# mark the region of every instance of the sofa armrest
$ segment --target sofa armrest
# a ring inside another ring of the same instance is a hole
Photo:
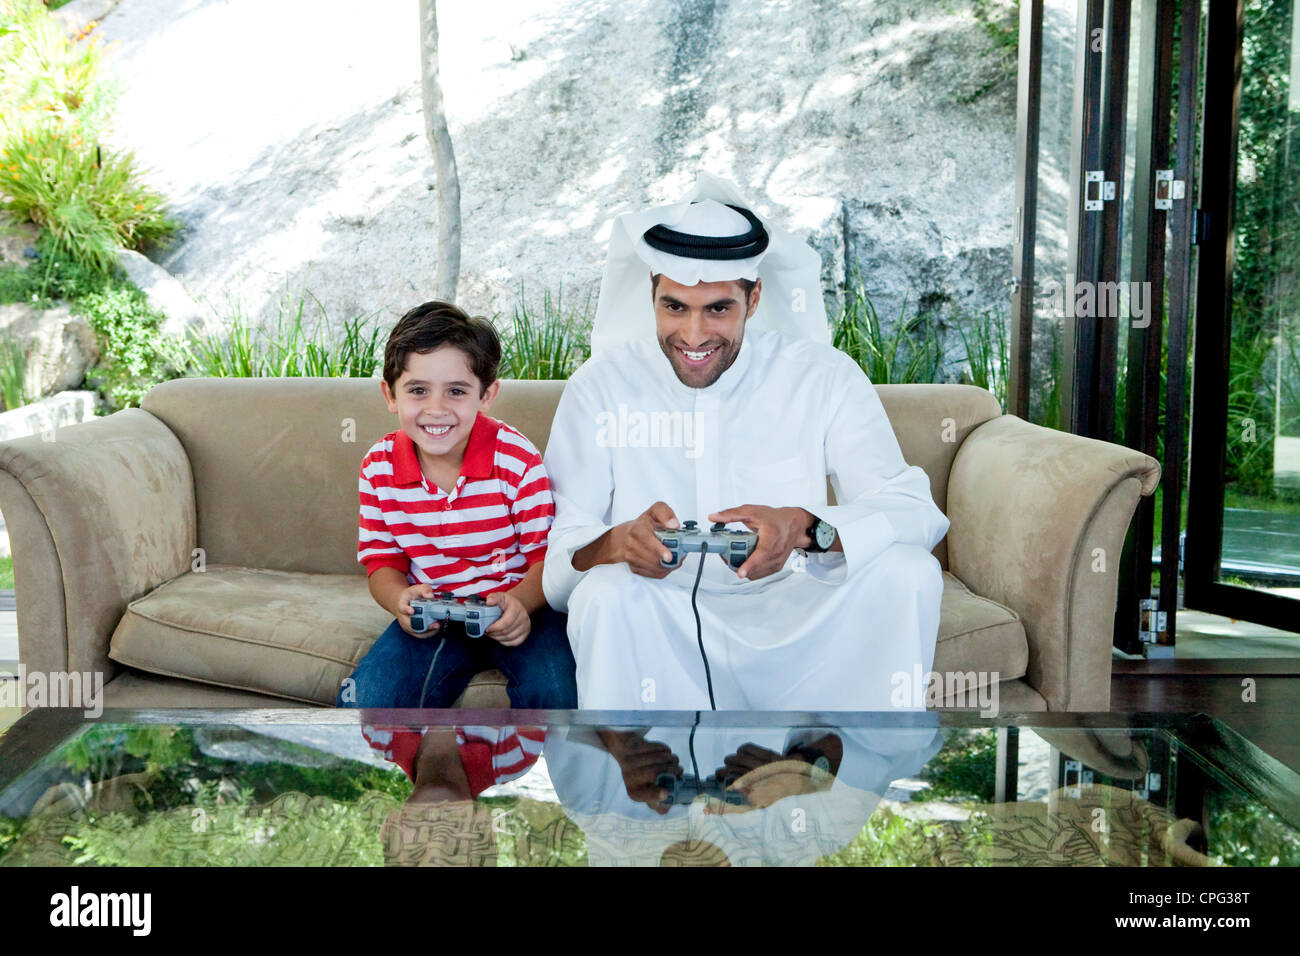
[[[175,435],[152,414],[130,408],[107,417],[58,429],[53,433],[0,443],[0,507],[11,534],[21,660],[30,670],[103,672],[106,683],[118,670],[107,656],[110,638],[129,602],[190,568],[196,536],[193,478],[188,458]]]
[[[949,570],[977,593],[1012,608],[1020,614],[1029,644],[1028,682],[1046,699],[1050,710],[1109,710],[1112,637],[1120,560],[1125,534],[1140,495],[1152,495],[1160,479],[1160,464],[1148,455],[1119,445],[1038,426],[1009,414],[980,425],[968,436],[954,459],[948,488]]]

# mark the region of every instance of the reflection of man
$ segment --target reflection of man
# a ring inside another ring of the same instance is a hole
[[[819,258],[808,246],[753,215],[731,185],[706,174],[686,201],[616,220],[592,338],[593,356],[566,385],[552,428],[545,461],[557,499],[543,586],[550,604],[568,611],[581,708],[722,709],[889,709],[893,674],[931,670],[943,580],[932,551],[949,525],[933,501],[925,472],[907,465],[874,388],[852,360],[830,346],[821,298]],[[757,532],[757,548],[736,571],[714,555],[687,555],[675,571],[660,566],[666,552],[654,532],[689,521]],[[838,505],[827,505],[826,476],[830,475]]]
[[[849,844],[861,831],[890,782],[918,771],[943,745],[935,715],[918,715],[916,726],[889,729],[660,727],[637,729],[552,727],[546,738],[545,755],[548,773],[567,815],[584,831],[590,865],[661,865],[668,863],[755,865],[809,865]],[[731,787],[746,797],[740,804],[702,798],[690,803],[670,803],[652,782],[659,773],[706,775],[739,773]]]

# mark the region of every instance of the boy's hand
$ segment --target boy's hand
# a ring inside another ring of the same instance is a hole
[[[411,617],[413,610],[410,604],[411,599],[415,598],[432,599],[436,592],[431,585],[424,583],[418,583],[408,587],[399,594],[397,605],[397,618],[401,627],[410,635],[417,638],[425,638],[437,635],[442,625],[437,621],[431,622],[429,629],[420,633],[411,629]]]
[[[502,608],[502,616],[485,631],[485,636],[490,637],[506,647],[514,647],[522,644],[529,634],[531,626],[530,615],[521,600],[507,591],[499,591],[488,595],[485,600],[485,604]]]

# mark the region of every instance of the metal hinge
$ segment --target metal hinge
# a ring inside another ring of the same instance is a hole
[[[1105,202],[1114,200],[1116,196],[1116,185],[1114,181],[1105,180],[1104,171],[1100,170],[1091,170],[1086,172],[1085,183],[1085,211],[1095,211],[1103,209]],[[1095,198],[1093,187],[1094,183],[1098,185]]]
[[[1158,610],[1158,600],[1153,598],[1139,600],[1139,640],[1145,644],[1153,644],[1158,643],[1161,636],[1167,633],[1167,612]]]
[[[1173,180],[1173,169],[1156,170],[1156,182],[1154,208],[1158,210],[1172,210],[1172,201],[1185,199],[1185,180]]]

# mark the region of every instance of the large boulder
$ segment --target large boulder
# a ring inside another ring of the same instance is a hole
[[[35,244],[40,234],[40,228],[29,222],[0,225],[0,263],[15,265],[25,265],[29,263],[34,252]]]
[[[192,326],[202,326],[205,322],[204,310],[195,302],[183,284],[163,268],[135,250],[119,250],[119,261],[128,278],[143,292],[150,307],[162,313],[165,319],[160,329],[164,335],[174,336],[181,335]]]
[[[26,389],[29,396],[35,398],[74,388],[83,383],[88,369],[98,361],[100,352],[96,335],[83,317],[72,314],[66,303],[44,310],[21,304],[0,305],[0,338],[9,337],[24,348],[27,358]]]
[[[943,316],[1008,309],[1015,170],[1014,75],[967,3],[872,2],[775,4],[760,0],[551,0],[501,0],[488,18],[476,4],[439,4],[442,85],[460,174],[462,230],[460,301],[473,311],[509,313],[522,280],[531,294],[564,286],[566,301],[581,302],[599,283],[612,216],[627,208],[677,199],[704,169],[735,180],[755,204],[820,249],[831,309],[856,263],[883,318],[892,323],[905,302]],[[419,82],[418,25],[413,5],[404,16],[375,16],[364,0],[320,0],[306,19],[290,5],[231,0],[170,17],[163,4],[123,3],[101,23],[106,38],[124,40],[114,68],[126,84],[115,134],[152,169],[186,227],[171,248],[154,257],[201,301],[220,311],[236,295],[246,314],[274,320],[284,289],[313,291],[333,321],[376,311],[391,318],[434,295],[438,210],[435,172],[424,133]],[[227,70],[230,49],[240,49],[240,70]]]

